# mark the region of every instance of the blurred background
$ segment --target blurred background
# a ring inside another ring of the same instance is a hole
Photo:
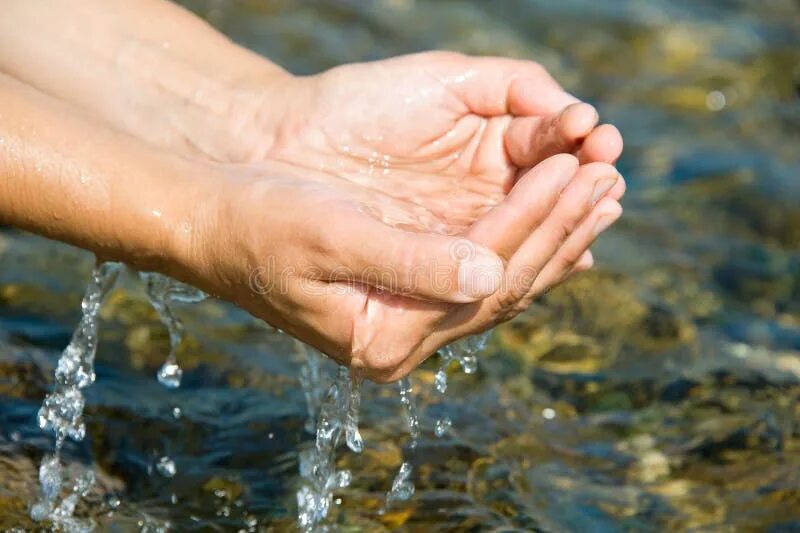
[[[526,314],[496,330],[477,373],[465,376],[454,365],[446,397],[433,388],[434,363],[413,374],[425,434],[413,457],[417,495],[383,515],[376,513],[404,454],[407,437],[395,388],[368,387],[362,406],[362,433],[368,445],[360,456],[342,450],[339,465],[352,468],[354,483],[338,493],[330,519],[351,530],[446,531],[800,531],[800,26],[800,2],[793,0],[506,0],[493,1],[393,0],[190,0],[183,3],[229,36],[297,73],[312,73],[338,64],[436,48],[535,59],[572,92],[597,106],[603,119],[620,127],[627,146],[619,167],[629,186],[623,219],[595,246],[596,268],[547,295]],[[292,530],[294,524],[298,453],[312,438],[303,429],[307,409],[297,379],[300,360],[292,342],[266,329],[233,307],[214,301],[178,309],[189,335],[178,356],[185,370],[182,389],[168,392],[153,377],[168,350],[168,337],[137,282],[129,277],[109,298],[103,312],[96,384],[88,390],[88,438],[66,446],[66,460],[96,466],[100,485],[77,512],[94,518],[103,530],[121,531],[170,523],[178,531]],[[36,467],[53,442],[36,426],[35,415],[51,383],[54,364],[79,318],[80,299],[93,262],[85,252],[5,228],[0,232],[0,529],[29,526],[28,507],[39,491]],[[440,439],[433,434],[433,422],[444,415],[453,419],[453,429]],[[173,478],[154,466],[163,455],[175,462]]]

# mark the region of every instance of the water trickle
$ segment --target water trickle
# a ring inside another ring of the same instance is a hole
[[[43,497],[31,507],[31,518],[37,521],[50,520],[58,527],[66,531],[89,531],[93,525],[71,518],[79,499],[86,494],[94,483],[94,474],[90,469],[78,475],[70,488],[70,493],[58,503],[58,498],[64,486],[65,475],[61,463],[60,454],[66,437],[80,442],[85,436],[85,425],[82,418],[85,402],[82,390],[95,381],[94,362],[97,346],[97,317],[103,300],[115,283],[121,268],[119,263],[104,262],[95,267],[81,304],[82,316],[70,342],[63,352],[56,366],[54,389],[45,399],[37,417],[40,429],[54,432],[56,438],[55,453],[44,458],[40,466],[39,477]]]
[[[348,487],[353,477],[349,470],[336,471],[335,460],[336,450],[343,438],[351,450],[359,453],[363,447],[363,442],[357,427],[360,402],[360,378],[352,375],[347,367],[340,367],[325,399],[319,407],[316,425],[316,439],[313,447],[300,453],[300,473],[304,480],[304,485],[297,491],[298,515],[298,523],[303,530],[308,532],[317,530],[327,515],[333,499],[333,490]]]
[[[195,288],[157,273],[143,272],[139,275],[145,283],[147,296],[158,315],[160,320],[166,327],[169,333],[170,349],[165,362],[157,373],[157,380],[164,386],[171,389],[180,387],[183,371],[177,362],[177,351],[184,337],[184,330],[182,322],[176,317],[172,309],[171,302],[193,303],[201,301],[206,298],[206,294]]]
[[[400,399],[410,438],[409,447],[412,451],[416,449],[420,435],[419,418],[410,378],[407,376],[397,382]],[[391,489],[386,493],[384,510],[389,508],[393,502],[407,500],[413,495],[415,488],[410,478],[412,467],[410,462],[406,461],[401,466],[394,478]]]
[[[404,413],[410,437],[409,446],[412,450],[416,448],[420,434],[419,421],[419,417],[411,383],[409,376],[398,381],[398,387],[400,398]]]
[[[438,393],[442,395],[446,394],[448,383],[447,371],[452,361],[457,361],[466,374],[474,374],[477,370],[477,354],[485,349],[492,331],[488,331],[481,334],[457,341],[441,349],[439,353],[441,363],[434,379],[434,385]],[[434,432],[437,437],[442,437],[447,433],[452,425],[452,421],[445,416],[435,422]]]
[[[346,441],[348,448],[359,454],[363,449],[363,441],[358,427],[361,396],[361,377],[351,370],[350,375],[351,379],[350,381],[348,405],[346,413],[345,424]]]
[[[301,356],[303,363],[300,372],[299,380],[305,396],[308,413],[308,418],[305,425],[305,429],[310,433],[315,433],[317,415],[321,405],[324,400],[327,389],[324,381],[326,377],[322,367],[324,358],[322,354],[316,350],[298,340],[294,340],[296,352]]]

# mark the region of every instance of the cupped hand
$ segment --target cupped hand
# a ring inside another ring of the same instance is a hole
[[[577,155],[581,162],[615,162],[621,153],[622,139],[613,125],[598,125],[598,114],[591,105],[581,103],[562,89],[543,68],[534,62],[494,57],[472,57],[450,52],[428,52],[369,63],[342,65],[316,76],[289,79],[276,90],[277,97],[265,101],[264,123],[241,129],[238,158],[255,161],[268,157],[333,174],[417,207],[418,214],[440,222],[437,230],[453,234],[463,231],[491,206],[501,201],[522,173],[551,155],[566,153]],[[619,200],[625,188],[622,179],[610,196]]]
[[[619,173],[609,164],[593,163],[579,167],[576,157],[564,154],[549,158],[521,177],[507,196],[459,233],[449,236],[420,228],[412,232],[385,222],[386,212],[414,217],[410,204],[348,180],[285,164],[260,164],[224,167],[225,177],[209,181],[219,183],[212,210],[204,209],[193,224],[198,230],[180,277],[216,295],[232,300],[258,317],[312,345],[342,363],[363,369],[365,377],[382,382],[400,379],[441,346],[471,333],[482,331],[519,313],[540,293],[577,268],[585,268],[585,253],[595,236],[618,217],[622,208],[605,194],[620,181]]]

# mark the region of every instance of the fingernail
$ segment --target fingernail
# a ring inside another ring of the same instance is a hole
[[[459,265],[458,276],[458,284],[459,292],[466,297],[472,299],[484,298],[496,292],[500,286],[504,270],[502,262],[496,255],[488,251],[476,250],[474,256],[465,260]]]
[[[605,215],[600,217],[593,228],[594,234],[596,236],[606,230],[614,221],[614,217],[610,215]]]
[[[611,178],[604,178],[595,183],[592,198],[592,204],[595,205],[615,184],[618,180],[618,176]]]

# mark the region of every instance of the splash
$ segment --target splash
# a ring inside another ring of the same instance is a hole
[[[93,470],[87,469],[77,475],[69,488],[69,493],[59,503],[58,499],[65,485],[65,474],[61,461],[61,450],[67,437],[75,441],[83,440],[86,431],[83,416],[85,401],[82,391],[95,381],[94,362],[97,347],[98,315],[102,302],[117,280],[121,267],[119,263],[104,262],[95,267],[81,304],[82,317],[70,341],[59,359],[55,373],[54,391],[47,395],[38,414],[38,424],[42,430],[54,432],[56,440],[54,454],[45,457],[40,466],[39,475],[42,497],[31,507],[31,518],[36,521],[50,520],[64,531],[76,532],[91,531],[93,523],[78,520],[72,517],[77,502],[91,489],[95,480]]]
[[[326,530],[321,524],[327,515],[333,500],[333,490],[349,487],[352,477],[350,470],[335,470],[336,450],[343,439],[352,451],[359,453],[363,448],[363,441],[358,430],[358,412],[360,404],[360,379],[354,375],[345,367],[340,367],[324,401],[320,406],[317,417],[315,442],[313,448],[300,453],[300,472],[305,484],[297,491],[298,514],[298,523],[305,532]]]
[[[170,345],[170,350],[165,362],[157,372],[157,380],[164,386],[171,389],[180,387],[183,371],[177,361],[177,351],[184,338],[184,328],[182,323],[175,315],[172,309],[171,302],[193,303],[202,301],[206,298],[206,294],[195,288],[160,274],[149,272],[142,272],[139,277],[146,283],[146,293],[148,298],[158,315],[160,320],[168,330]]]

